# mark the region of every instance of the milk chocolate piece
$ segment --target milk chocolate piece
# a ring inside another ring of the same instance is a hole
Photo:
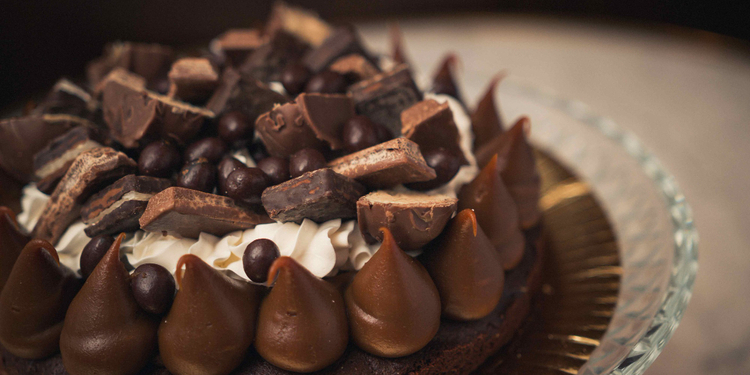
[[[421,154],[417,144],[405,138],[397,138],[331,161],[327,164],[333,171],[358,181],[371,188],[386,188],[405,183],[427,181],[434,179],[436,175],[434,170],[427,165]]]
[[[401,113],[402,131],[403,136],[417,143],[423,152],[431,151],[439,148],[443,148],[459,156],[462,164],[469,164],[459,145],[459,132],[453,118],[453,114],[447,102],[441,104],[434,100],[429,99],[417,103],[405,110]]]
[[[302,58],[308,47],[295,36],[284,31],[279,30],[267,42],[252,52],[242,64],[239,69],[240,73],[264,82],[279,81],[281,71],[285,66]]]
[[[348,91],[354,101],[357,113],[366,116],[375,122],[385,126],[396,136],[401,135],[401,112],[423,99],[422,94],[415,84],[407,65],[402,64],[396,67],[391,71],[379,74],[369,79],[351,86]]]
[[[270,217],[277,221],[300,223],[306,218],[319,223],[338,218],[345,219],[356,217],[356,201],[366,193],[366,188],[355,181],[326,168],[306,173],[296,178],[268,188],[262,194],[262,202]]]
[[[140,228],[139,220],[146,208],[149,199],[154,195],[166,189],[171,186],[171,181],[166,179],[144,176],[138,176],[130,174],[120,179],[88,199],[81,209],[81,217],[83,222],[88,225],[84,232],[90,237],[102,235],[114,235],[124,232],[132,232]]]
[[[265,29],[265,35],[274,35],[281,31],[293,34],[307,43],[313,46],[319,46],[327,39],[332,32],[331,28],[326,22],[319,18],[317,14],[305,9],[289,5],[281,1],[275,1]]]
[[[219,83],[219,74],[207,58],[183,58],[174,62],[168,74],[170,85],[170,90],[168,96],[189,102],[205,100],[209,98]]]
[[[63,78],[56,83],[47,95],[37,106],[31,113],[37,115],[48,114],[66,114],[91,120],[98,106],[98,104],[88,92],[74,83],[67,79]]]
[[[503,126],[502,119],[495,104],[495,98],[494,93],[497,85],[503,77],[503,75],[496,75],[491,81],[484,95],[480,100],[471,115],[472,130],[475,136],[474,139],[473,150],[477,151],[485,144],[503,132]]]
[[[361,44],[359,37],[356,32],[352,27],[343,26],[336,28],[330,36],[319,46],[309,51],[303,58],[303,64],[314,73],[322,71],[337,59],[350,54],[357,54],[365,56],[368,55]]]
[[[128,174],[134,173],[137,166],[135,162],[123,153],[107,147],[101,147],[84,152],[76,158],[53,192],[41,216],[32,233],[32,237],[46,240],[51,243],[56,243],[60,237],[71,223],[80,216],[80,210],[83,203],[100,188]]]
[[[83,152],[95,148],[102,147],[103,140],[105,136],[100,129],[89,123],[89,124],[76,127],[50,142],[45,148],[37,153],[34,157],[34,164],[35,176],[38,180],[37,184],[37,188],[46,194],[51,194],[57,184],[73,162],[74,159]]]
[[[12,210],[4,206],[0,206],[0,292],[2,291],[7,280],[16,261],[24,246],[29,242],[30,238],[23,233],[16,220],[16,216]]]
[[[86,124],[86,120],[73,116],[56,114],[58,115],[44,115],[5,119],[0,121],[0,167],[21,182],[27,183],[32,179],[34,170],[33,165],[34,155],[45,147],[51,141],[76,126]]]
[[[260,81],[252,77],[242,76],[233,68],[226,68],[222,74],[221,79],[221,83],[207,103],[205,107],[218,115],[237,110],[242,112],[253,122],[262,114],[271,110],[277,104],[285,103],[289,101],[287,97],[272,90],[266,85]]]
[[[330,65],[329,70],[339,73],[345,76],[349,82],[357,82],[371,78],[380,73],[380,70],[363,56],[359,54],[350,54],[339,58]]]
[[[463,105],[465,105],[453,75],[459,62],[457,55],[453,53],[448,53],[443,59],[437,72],[433,77],[432,87],[431,91],[437,94],[443,94],[451,96]]]
[[[536,225],[541,220],[541,213],[539,209],[539,201],[541,180],[536,166],[536,162],[532,148],[527,142],[525,129],[531,128],[529,118],[521,117],[514,126],[501,136],[509,139],[508,152],[504,155],[505,161],[501,173],[502,178],[518,207],[520,225],[524,230]]]
[[[456,210],[458,200],[445,195],[429,195],[417,193],[399,193],[388,191],[376,191],[360,198],[357,202],[357,218],[362,235],[366,242],[373,244],[383,240],[381,228],[389,229],[399,247],[406,250],[415,250],[421,248],[440,234]]]
[[[128,148],[138,147],[143,139],[148,136],[173,137],[183,142],[187,142],[197,134],[206,118],[214,118],[214,113],[208,110],[190,105],[143,89],[138,83],[137,77],[123,70],[117,70],[107,76],[100,86],[104,119],[110,130],[112,138]]]
[[[252,228],[258,224],[273,222],[264,214],[260,214],[237,205],[231,198],[179,187],[171,187],[155,195],[149,200],[146,210],[140,218],[140,225],[142,229],[151,232],[158,232],[167,231],[176,233],[189,238],[198,238],[201,232],[209,233],[217,236],[221,236],[234,231]]]
[[[106,45],[102,56],[89,63],[87,67],[87,75],[90,86],[95,87],[111,71],[116,68],[122,68],[141,76],[150,84],[154,84],[158,79],[164,77],[169,69],[174,57],[174,52],[171,47],[155,44],[151,44],[127,42],[114,42]]]
[[[260,30],[254,29],[229,29],[211,42],[211,51],[217,53],[222,53],[228,58],[230,66],[237,66],[241,64],[249,54],[266,42],[266,38],[261,34]]]
[[[349,318],[352,341],[361,349],[376,356],[390,358],[403,357],[418,351],[427,345],[437,333],[440,326],[441,305],[438,290],[423,266],[399,248],[389,230],[383,228],[383,243],[379,249],[357,274],[345,292],[345,300]]]
[[[41,359],[56,353],[59,349],[60,336],[65,316],[69,305],[80,288],[81,282],[74,272],[60,264],[57,252],[50,243],[40,240],[33,240],[25,246],[18,259],[8,280],[8,286],[0,294],[0,343],[7,350],[19,357],[30,359]]]

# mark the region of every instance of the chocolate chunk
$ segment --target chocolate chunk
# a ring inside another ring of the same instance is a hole
[[[101,147],[84,152],[76,158],[52,194],[41,216],[32,233],[32,237],[46,240],[51,243],[55,243],[74,220],[79,217],[82,204],[101,187],[125,175],[136,172],[136,163],[124,154],[107,147]]]
[[[128,175],[120,179],[91,197],[83,206],[81,210],[81,217],[84,223],[88,225],[84,232],[90,237],[102,235],[114,235],[123,232],[132,232],[140,228],[138,220],[145,210],[149,199],[154,195],[171,186],[171,180],[145,176]]]
[[[300,107],[306,121],[316,135],[317,138],[328,143],[333,150],[341,149],[343,146],[343,142],[341,138],[343,127],[347,121],[355,115],[353,103],[351,99],[345,95],[329,94],[300,94],[296,101]]]
[[[205,107],[218,115],[233,111],[240,111],[245,114],[250,121],[254,122],[262,114],[272,109],[274,105],[288,102],[288,99],[283,95],[271,90],[268,86],[254,78],[241,76],[237,71],[231,68],[226,68],[222,74],[221,83],[207,103]]]
[[[434,196],[416,193],[400,193],[385,191],[375,191],[359,199],[357,203],[357,216],[360,229],[365,240],[372,244],[383,240],[383,234],[379,229],[384,227],[390,230],[399,247],[408,250],[418,249],[425,245],[439,235],[456,210],[458,199],[443,195]]]
[[[402,127],[401,132],[403,136],[417,143],[422,151],[425,152],[441,148],[448,150],[459,156],[462,164],[469,164],[459,145],[459,134],[458,129],[454,121],[453,114],[447,102],[441,104],[434,100],[428,99],[415,104],[402,112],[401,117]]]
[[[104,79],[109,72],[116,68],[122,68],[141,76],[150,84],[155,84],[158,79],[166,75],[174,58],[174,52],[171,47],[155,44],[151,44],[127,42],[115,42],[106,45],[103,56],[89,63],[87,67],[87,75],[90,86],[95,87]]]
[[[333,32],[321,45],[309,51],[303,58],[303,62],[314,74],[323,70],[340,57],[352,54],[367,55],[355,30],[351,27],[338,27]]]
[[[201,232],[221,236],[234,231],[252,228],[258,224],[273,222],[266,215],[247,210],[237,205],[231,198],[179,187],[171,187],[157,194],[150,199],[146,210],[139,220],[142,229],[151,232],[170,231],[189,238],[197,238]]]
[[[98,106],[98,104],[86,90],[80,87],[69,80],[63,78],[58,81],[47,95],[32,112],[32,114],[66,114],[91,120]]]
[[[276,1],[273,6],[265,31],[265,35],[274,35],[281,31],[293,34],[307,43],[313,46],[319,46],[328,38],[332,31],[330,26],[313,12],[298,7],[292,6],[280,1]]]
[[[375,122],[386,126],[396,136],[401,135],[401,112],[422,99],[422,94],[415,84],[407,65],[399,65],[391,71],[379,74],[367,80],[358,83],[350,87],[348,91],[354,101],[358,113],[366,116]]]
[[[345,176],[355,179],[372,188],[378,188],[391,187],[399,184],[432,180],[436,177],[435,171],[427,165],[419,150],[419,145],[405,138],[397,138],[331,161],[327,164],[332,170]]]
[[[66,115],[41,115],[7,119],[0,121],[0,167],[6,171],[13,177],[24,183],[31,181],[34,172],[33,163],[34,155],[45,147],[51,141],[76,126],[88,123],[87,121],[78,117]]]
[[[356,217],[356,201],[366,193],[364,186],[349,178],[326,168],[313,171],[278,185],[267,188],[262,194],[262,202],[270,217],[277,221],[300,223],[306,218],[319,223],[338,218],[345,219]]]
[[[65,174],[75,158],[82,153],[93,148],[102,147],[104,136],[100,130],[91,124],[87,124],[72,129],[51,142],[34,156],[34,162],[35,178],[38,179],[37,188],[41,191],[50,195],[61,178]]]
[[[244,75],[255,78],[264,82],[278,81],[280,77],[281,72],[285,66],[300,59],[309,47],[293,35],[283,31],[278,31],[264,44],[251,53],[238,69]]]
[[[260,31],[256,29],[229,29],[211,42],[211,50],[215,53],[223,54],[227,57],[228,61],[231,66],[237,66],[242,63],[249,54],[266,42],[266,38],[264,38]]]
[[[214,118],[214,113],[208,110],[190,105],[146,90],[137,83],[137,77],[123,70],[115,70],[100,84],[104,119],[110,130],[112,137],[126,147],[131,148],[137,147],[142,139],[150,135],[165,137],[174,137],[183,142],[188,141],[197,134],[201,127],[205,118]]]
[[[349,82],[356,82],[371,78],[380,73],[380,70],[367,59],[361,55],[357,54],[350,54],[339,58],[332,63],[329,68],[332,71],[337,72],[345,76]]]
[[[191,102],[205,100],[209,98],[219,83],[219,74],[207,58],[183,58],[174,62],[168,74],[170,84],[170,88],[168,96]]]
[[[465,105],[461,96],[453,74],[459,62],[457,55],[453,53],[448,53],[443,59],[437,72],[433,77],[432,92],[438,94],[443,94],[448,95],[454,98],[463,105]]]

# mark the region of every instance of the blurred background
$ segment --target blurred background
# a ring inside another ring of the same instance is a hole
[[[699,270],[693,298],[679,329],[647,374],[750,374],[750,300],[745,286],[750,285],[750,256],[746,256],[750,237],[750,196],[745,192],[750,183],[750,55],[750,23],[740,1],[648,1],[466,0],[288,1],[314,9],[331,22],[350,22],[359,26],[365,40],[375,51],[388,52],[387,23],[398,20],[405,37],[407,53],[419,73],[430,76],[444,52],[455,51],[462,59],[461,81],[471,106],[494,74],[505,69],[512,79],[579,100],[635,133],[677,178],[695,212],[696,226],[701,236]],[[110,1],[76,0],[53,2],[4,0],[0,6],[0,108],[16,105],[51,86],[59,76],[81,76],[85,62],[99,55],[105,42],[116,39],[177,44],[205,42],[228,28],[259,25],[268,13],[272,2],[250,1]]]

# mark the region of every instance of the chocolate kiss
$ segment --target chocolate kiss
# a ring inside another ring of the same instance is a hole
[[[525,242],[523,235],[519,228],[519,219],[517,206],[500,176],[498,168],[498,158],[496,154],[471,183],[463,186],[459,193],[458,210],[469,208],[474,209],[479,224],[484,230],[493,245],[499,253],[503,268],[508,270],[516,267],[523,257]]]
[[[477,149],[475,149],[475,155],[478,165],[486,165],[495,155],[499,155],[500,168],[504,168],[512,145],[511,144],[513,136],[509,131],[496,135]],[[528,117],[522,115],[515,123],[511,129],[516,129],[517,127],[521,129],[525,128],[529,122]]]
[[[159,319],[140,309],[133,295],[130,285],[130,277],[120,259],[120,245],[125,234],[121,234],[96,267],[70,305],[63,327],[60,343],[60,348],[64,366],[71,375],[105,374],[110,375],[136,375],[155,354]]]
[[[19,357],[30,359],[38,359],[50,356],[58,351],[61,331],[68,307],[81,286],[81,282],[71,270],[59,264],[57,252],[51,244],[42,240],[32,240],[23,249],[17,260],[8,280],[7,286],[0,295],[0,343],[10,352]]]
[[[410,64],[405,54],[403,44],[403,36],[399,26],[397,23],[390,24],[389,31],[392,48],[391,56],[396,65],[405,64]]]
[[[16,219],[15,215],[12,210],[4,206],[0,206],[0,290],[1,292],[21,251],[29,241],[28,237],[22,233]]]
[[[353,340],[361,349],[376,356],[393,358],[409,355],[425,347],[436,334],[440,325],[441,304],[438,290],[424,267],[400,249],[388,229],[382,228],[383,242],[380,248],[359,272],[345,292],[345,299],[349,316]]]
[[[494,310],[502,296],[504,283],[504,271],[497,252],[477,222],[476,214],[468,208],[457,214],[450,222],[438,241],[436,248],[426,252],[420,259],[432,277],[440,294],[443,315],[449,318],[460,320],[471,320],[483,318]]]
[[[451,96],[463,104],[464,103],[461,96],[455,80],[453,76],[453,72],[458,64],[459,60],[455,54],[451,53],[445,56],[438,70],[433,78],[433,86],[432,91],[437,94],[443,94]]]
[[[494,92],[499,82],[505,75],[499,74],[492,79],[484,96],[480,100],[471,116],[471,123],[473,132],[475,136],[474,141],[474,151],[478,150],[487,142],[503,132],[503,127],[502,120],[495,105],[495,99]],[[484,166],[484,163],[479,164]]]
[[[506,161],[501,172],[502,179],[518,207],[521,227],[525,229],[531,228],[539,222],[541,215],[538,207],[541,181],[537,170],[535,158],[532,150],[526,139],[525,128],[531,125],[528,118],[523,117],[506,133],[510,146],[505,156]]]
[[[243,280],[233,278],[215,269],[194,255],[187,254],[181,257],[177,264],[177,280],[180,287],[170,311],[159,327],[159,350],[165,366],[172,374],[228,374],[240,365],[253,341],[256,315],[262,291],[261,287],[253,285]]]
[[[265,360],[276,366],[289,371],[302,372],[311,372],[320,370],[335,362],[345,351],[348,341],[348,330],[343,298],[335,286],[315,276],[291,258],[286,256],[276,259],[269,271],[269,280],[273,280],[275,275],[279,273],[274,287],[261,304],[255,341],[256,350]]]

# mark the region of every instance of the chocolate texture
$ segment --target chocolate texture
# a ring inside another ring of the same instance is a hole
[[[426,153],[441,148],[449,151],[460,157],[462,164],[468,164],[466,157],[460,147],[459,142],[459,134],[458,129],[454,121],[453,114],[447,102],[441,104],[434,100],[428,99],[417,103],[401,112],[401,121],[402,123],[401,134],[419,145],[421,152]]]
[[[84,125],[78,126],[51,141],[46,147],[38,152],[34,157],[34,171],[38,189],[46,194],[51,194],[76,157],[82,153],[93,148],[102,147],[102,143],[106,143],[105,140],[106,135],[100,129],[89,123]]]
[[[486,91],[471,114],[471,124],[474,137],[473,149],[476,153],[483,145],[503,132],[503,126],[502,119],[496,106],[494,93],[498,84],[504,75],[496,75],[490,82]]]
[[[210,97],[219,83],[219,74],[207,58],[183,58],[174,62],[168,74],[168,78],[170,82],[169,96],[181,100],[190,102],[206,100]]]
[[[25,245],[29,242],[30,238],[23,233],[16,220],[16,216],[12,210],[4,206],[0,206],[0,292],[2,291],[17,259]]]

